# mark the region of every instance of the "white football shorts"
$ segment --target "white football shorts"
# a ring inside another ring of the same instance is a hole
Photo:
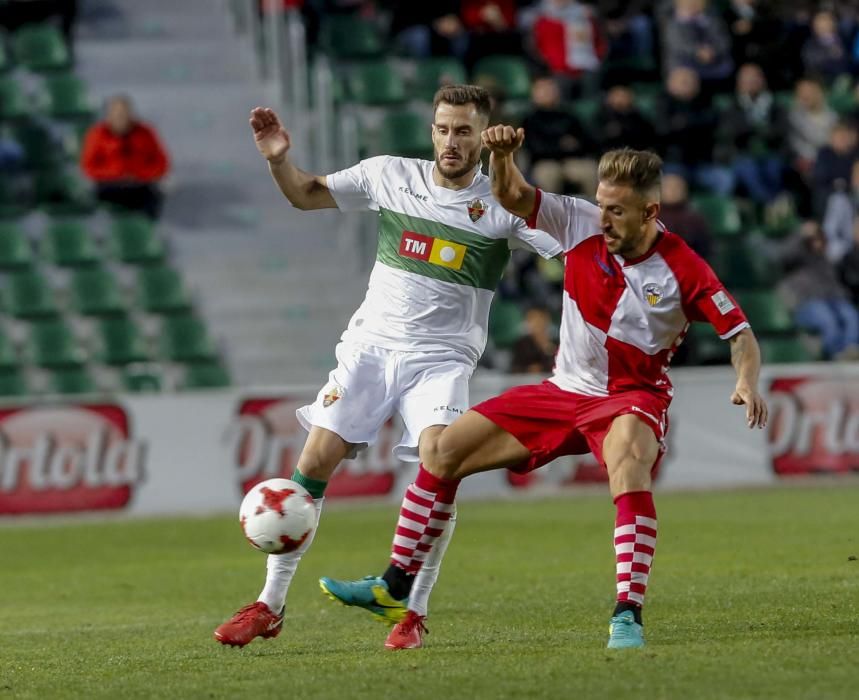
[[[404,431],[400,442],[393,450],[394,456],[407,461],[418,461],[418,443],[421,432],[429,426],[450,424],[469,409],[468,382],[474,369],[473,363],[461,354],[451,351],[398,351],[340,341],[335,350],[338,365],[329,375],[329,380],[319,392],[314,403],[299,408],[295,413],[299,422],[308,432],[313,425],[333,431],[346,441],[356,445],[355,451],[348,458],[375,441],[381,428],[394,414],[399,413],[404,423]]]

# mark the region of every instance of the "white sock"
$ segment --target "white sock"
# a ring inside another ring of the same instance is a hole
[[[276,555],[269,555],[267,559],[267,572],[265,585],[257,600],[266,604],[274,613],[278,613],[284,608],[287,591],[297,569],[300,559],[309,548],[314,538],[319,522],[324,497],[313,500],[316,510],[316,523],[312,533],[298,550],[286,554]]]
[[[417,575],[412,587],[408,604],[409,609],[420,615],[426,616],[428,612],[428,600],[431,592],[438,578],[441,564],[456,525],[456,512],[455,507],[441,536],[436,540],[425,561]]]

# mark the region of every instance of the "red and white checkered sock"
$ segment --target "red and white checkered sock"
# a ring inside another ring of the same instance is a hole
[[[459,480],[449,480],[436,477],[426,470],[421,463],[415,482],[406,489],[392,545],[391,565],[411,574],[418,572],[436,540],[441,536],[455,508],[454,502]]]
[[[623,493],[614,500],[617,510],[614,534],[614,543],[616,558],[617,601],[629,603],[641,607],[643,604],[656,543],[657,527],[656,513],[651,492],[645,491]]]

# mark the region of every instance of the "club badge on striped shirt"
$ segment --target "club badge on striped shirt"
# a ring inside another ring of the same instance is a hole
[[[643,290],[647,303],[652,307],[656,305],[663,297],[663,290],[658,284],[650,283],[644,286]]]
[[[476,222],[485,214],[487,207],[487,203],[481,199],[476,198],[467,203],[468,214],[472,222]]]

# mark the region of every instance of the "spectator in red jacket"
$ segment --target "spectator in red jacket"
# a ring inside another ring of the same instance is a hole
[[[165,175],[169,167],[168,157],[154,129],[148,125],[136,119],[130,99],[125,96],[114,96],[107,101],[104,120],[93,125],[86,135],[81,157],[81,166],[85,174],[95,182],[97,198],[102,201],[130,210],[141,211],[151,218],[157,218],[161,204],[162,196],[157,184]]]

